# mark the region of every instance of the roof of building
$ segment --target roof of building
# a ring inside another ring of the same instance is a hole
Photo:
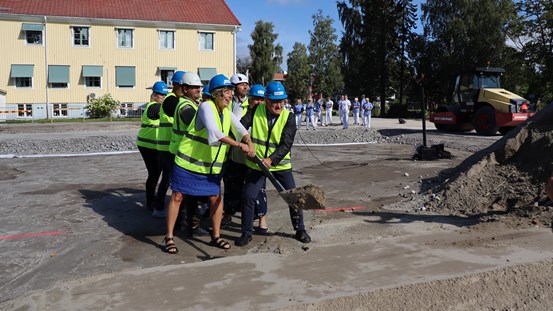
[[[155,21],[227,25],[241,25],[239,21],[227,5],[224,0],[123,0],[4,0],[0,0],[0,14],[16,14],[27,15],[106,19],[124,20]]]
[[[284,81],[286,80],[286,76],[288,76],[284,73],[275,73],[273,77],[273,80],[276,81]]]

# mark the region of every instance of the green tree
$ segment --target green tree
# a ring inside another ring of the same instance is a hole
[[[529,77],[528,97],[535,102],[539,100],[543,103],[548,103],[553,100],[553,2],[550,0],[526,0],[516,2],[518,12],[521,19],[520,28],[517,29],[520,40],[517,40],[527,62],[527,68],[531,70]]]
[[[98,98],[90,99],[85,107],[88,111],[91,118],[100,118],[109,117],[112,111],[115,107],[120,106],[120,102],[112,97],[111,94],[108,93]]]
[[[419,71],[427,73],[433,71],[433,78],[438,81],[427,81],[431,84],[441,85],[440,89],[441,95],[445,101],[451,100],[451,96],[454,84],[454,76],[457,71],[470,67],[490,65],[500,67],[505,64],[507,33],[508,35],[508,26],[516,17],[516,11],[512,0],[457,0],[451,1],[429,0],[422,4],[424,33],[427,41],[432,42],[432,47],[438,49],[432,53],[440,56],[427,68],[419,68]],[[431,77],[426,74],[427,80]]]
[[[399,60],[400,64],[399,77],[399,95],[398,102],[402,105],[404,96],[405,80],[409,81],[412,76],[413,72],[406,74],[406,65],[407,47],[414,39],[415,35],[411,29],[416,28],[416,6],[408,0],[401,0],[397,3],[398,7],[398,10],[401,10],[401,20],[399,21],[400,29],[399,37],[400,43],[400,47]]]
[[[337,6],[340,19],[344,27],[344,33],[340,45],[343,61],[343,69],[347,92],[356,94],[363,93],[373,97],[380,97],[381,115],[385,115],[387,98],[396,93],[398,89],[403,89],[400,82],[403,75],[400,63],[402,54],[401,47],[402,36],[407,37],[409,32],[403,27],[409,27],[411,17],[406,15],[411,0],[351,0],[347,1],[338,1]]]
[[[273,33],[274,24],[270,22],[264,22],[260,20],[256,22],[254,30],[251,35],[254,44],[249,45],[251,61],[251,69],[250,76],[253,83],[259,83],[264,85],[273,80],[274,74],[279,69],[283,59],[282,55],[283,49],[280,44],[275,44],[278,34]]]
[[[341,71],[341,64],[338,47],[336,43],[337,39],[336,31],[332,25],[333,19],[329,16],[324,17],[320,9],[313,17],[313,31],[309,30],[310,37],[309,52],[309,59],[312,67],[310,72],[314,75],[312,81],[313,92],[319,95],[326,96],[333,96],[343,89],[343,79]]]
[[[293,47],[293,49],[288,55],[287,63],[288,73],[284,84],[288,94],[289,99],[293,101],[297,98],[307,98],[309,94],[308,89],[308,82],[310,71],[310,66],[308,58],[306,45],[296,42]]]

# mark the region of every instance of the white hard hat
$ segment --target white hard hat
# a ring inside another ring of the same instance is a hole
[[[233,75],[232,75],[230,79],[231,83],[237,85],[235,84],[245,83],[249,83],[247,76],[243,74],[238,73]]]
[[[182,84],[190,86],[197,86],[201,87],[202,85],[201,79],[200,78],[196,73],[192,72],[186,72],[183,77],[182,80]]]

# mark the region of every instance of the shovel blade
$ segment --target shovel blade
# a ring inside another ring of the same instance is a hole
[[[315,185],[309,184],[309,185],[280,192],[281,197],[291,206],[296,209],[303,209],[307,210],[318,209],[325,209],[325,202],[326,200],[324,191],[319,187]]]

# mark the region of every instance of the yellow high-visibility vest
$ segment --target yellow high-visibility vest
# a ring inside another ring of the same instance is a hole
[[[266,104],[260,104],[255,111],[251,131],[251,138],[255,148],[256,155],[262,158],[266,158],[272,154],[276,149],[280,142],[282,134],[289,116],[289,111],[284,108],[276,121],[270,133],[269,132],[269,126],[267,117]],[[291,154],[289,151],[278,165],[273,166],[268,170],[273,171],[278,171],[292,169]],[[247,166],[257,170],[262,170],[254,162],[247,160]]]
[[[209,145],[207,128],[197,129],[195,125],[198,114],[196,114],[189,126],[188,129],[180,143],[175,158],[175,163],[179,166],[193,172],[203,174],[220,174],[230,146],[219,141],[216,145]],[[210,105],[215,113],[216,123],[219,129],[227,136],[231,126],[231,113],[228,108],[224,108],[222,112],[222,120],[217,115],[217,108],[214,102],[210,100],[201,104],[204,105]]]
[[[137,136],[137,143],[136,141],[137,146],[144,147],[150,149],[157,149],[157,144],[158,132],[160,121],[159,119],[155,120],[148,118],[147,114],[148,110],[153,104],[157,104],[157,102],[153,101],[147,104],[145,109],[142,114],[141,118],[142,124]]]

